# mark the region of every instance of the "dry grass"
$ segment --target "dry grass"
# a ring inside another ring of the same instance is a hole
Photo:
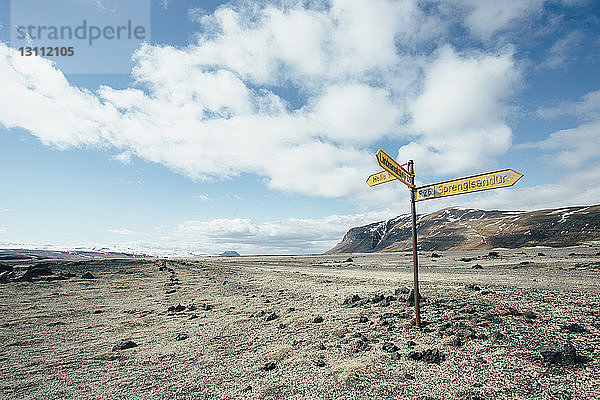
[[[355,293],[366,299],[378,294],[391,295],[397,287],[411,287],[410,254],[354,255],[352,267],[343,263],[347,256],[267,257],[215,258],[169,263],[181,285],[165,286],[171,274],[157,269],[164,261],[137,262],[95,261],[81,266],[77,276],[89,269],[98,279],[8,284],[0,285],[0,398],[17,399],[47,398],[106,399],[369,399],[378,398],[483,399],[600,399],[600,316],[600,272],[594,263],[600,261],[597,248],[544,249],[545,257],[536,256],[540,249],[500,250],[501,258],[486,258],[487,252],[443,252],[441,258],[421,257],[421,287],[428,300],[423,306],[423,319],[427,324],[421,331],[411,327],[412,308],[397,300],[384,307],[372,302],[351,309],[342,305],[345,298]],[[568,339],[588,361],[582,364],[553,366],[543,362],[539,351],[543,345],[565,343]],[[438,365],[408,359],[410,352],[438,348],[447,358]],[[472,329],[475,335],[457,348],[454,339],[462,328]],[[111,350],[120,339],[131,339],[139,346],[125,350]],[[400,360],[394,360],[382,347],[385,342],[396,343]],[[168,307],[180,304],[198,306],[194,311],[168,312]],[[577,322],[587,329],[582,333],[565,332],[564,325]],[[369,350],[355,348],[361,334],[368,338]],[[465,288],[468,283],[480,286],[479,292]],[[266,322],[268,313],[275,312],[279,318]],[[273,361],[275,368],[265,372],[264,365]],[[313,323],[314,316],[323,316],[323,323]],[[482,264],[483,271],[470,268],[474,263]],[[535,312],[536,318],[526,318],[525,312]],[[459,260],[465,257],[477,259],[468,263]],[[362,315],[369,317],[367,322],[358,322]],[[178,334],[188,335],[184,340],[176,340]]]

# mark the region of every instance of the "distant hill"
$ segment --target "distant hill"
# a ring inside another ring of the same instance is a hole
[[[222,253],[221,252],[220,256],[225,257],[238,257],[241,255],[235,251],[226,251]]]
[[[460,208],[447,208],[418,218],[418,242],[420,250],[480,249],[503,248],[515,248],[533,246],[546,246],[557,247],[572,246],[595,241],[600,244],[600,205],[584,207],[570,207],[527,212],[519,211],[490,211]],[[325,254],[332,254],[362,252],[386,252],[411,250],[411,219],[409,215],[403,215],[396,218],[350,229],[340,243]]]

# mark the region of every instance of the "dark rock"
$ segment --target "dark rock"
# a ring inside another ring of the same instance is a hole
[[[354,348],[352,351],[356,353],[356,352],[367,351],[371,350],[372,348],[366,341],[358,340],[355,344]]]
[[[252,390],[252,386],[249,385],[247,386],[243,389],[243,392],[251,392]]]
[[[324,367],[326,365],[324,361],[320,359],[316,361],[315,364],[318,367]]]
[[[290,307],[289,309],[288,307],[288,311],[292,312],[296,310],[294,307]]]
[[[357,332],[352,335],[354,338],[358,338],[359,340],[367,342],[368,340],[368,338],[363,334],[359,332]]]
[[[103,310],[97,309],[99,310],[95,310],[94,309],[93,314],[98,314],[103,313]]]
[[[415,304],[415,300],[414,289],[411,289],[410,292],[405,301],[407,306],[414,306]],[[419,304],[423,303],[423,299],[420,293],[418,295],[419,300]]]
[[[545,253],[541,252],[539,252],[538,251],[537,256],[545,256]]]
[[[2,283],[6,283],[10,281],[11,277],[11,275],[13,275],[15,274],[11,271],[3,271],[5,272],[0,272],[0,282]]]
[[[483,269],[483,266],[479,264],[476,264],[472,266],[472,269]]]
[[[284,323],[281,323],[278,325],[279,329],[284,329],[288,326]]]
[[[438,349],[429,349],[421,352],[417,351],[410,352],[408,355],[408,358],[418,361],[422,361],[428,363],[433,363],[438,364],[445,360],[445,355],[441,353]]]
[[[407,342],[407,347],[412,348],[416,346],[416,343],[414,341],[410,340],[408,341]]]
[[[267,362],[262,368],[263,371],[270,371],[275,369],[276,368],[276,364],[273,362]]]
[[[377,303],[384,300],[385,298],[384,296],[380,294],[376,294],[371,300],[371,302],[376,303]]]
[[[470,262],[474,260],[474,258],[462,257],[464,258],[460,258],[460,261],[465,262]]]
[[[528,265],[532,262],[528,261],[524,261],[520,262],[520,265]]]
[[[350,257],[346,259],[345,262],[353,262],[353,259]]]
[[[13,266],[8,264],[0,263],[0,272],[9,272],[13,270]]]
[[[488,313],[484,315],[483,318],[484,319],[495,324],[500,324],[502,321],[500,317],[496,314],[490,313]]]
[[[326,347],[322,342],[318,347],[319,350],[326,350]]]
[[[534,312],[530,311],[526,311],[523,315],[528,319],[533,320],[538,318],[538,315]]]
[[[481,289],[480,287],[474,284],[469,284],[465,285],[465,288],[472,291],[480,291]]]
[[[171,306],[166,310],[169,312],[182,312],[186,310],[186,306],[184,306],[180,304],[176,305],[178,306]]]
[[[119,350],[123,350],[139,346],[134,342],[130,340],[121,340],[111,349],[114,351]]]
[[[511,307],[509,307],[507,311],[503,314],[506,316],[519,316],[523,314],[519,311]]]
[[[76,276],[76,274],[71,272],[64,272],[63,275],[64,276],[67,278],[72,278]]]
[[[170,289],[166,291],[165,294],[171,294],[176,292],[176,289]]]
[[[190,337],[185,333],[178,333],[176,337],[175,338],[176,341],[181,341],[186,339]]]
[[[14,275],[11,280],[13,282],[29,282],[33,281],[34,276],[32,274],[30,270],[15,270],[10,274],[14,274]]]
[[[411,292],[409,288],[403,287],[404,288],[399,288],[395,289],[394,294],[397,296],[409,294]]]
[[[459,336],[455,336],[451,342],[452,346],[459,347],[461,347],[463,344],[463,342]]]
[[[212,305],[207,303],[203,303],[200,307],[201,310],[205,311],[209,311],[213,309],[215,307]],[[264,313],[263,314],[264,316]]]
[[[83,279],[95,279],[95,277],[92,273],[88,272],[84,273],[81,277]]]
[[[262,310],[260,311],[254,315],[254,316],[259,318],[264,316],[265,314],[266,316],[266,312]]]
[[[584,359],[578,355],[575,348],[569,340],[564,345],[559,345],[543,346],[540,350],[540,352],[544,361],[551,364],[576,364],[584,361]]]
[[[344,300],[343,305],[347,306],[348,307],[354,307],[360,304],[361,300],[362,300],[360,296],[357,294],[353,294],[355,295],[350,296]]]
[[[322,323],[323,321],[323,317],[319,316],[318,316],[314,318],[312,322],[315,323]]]
[[[167,271],[168,268],[165,266],[160,266],[158,270],[161,271]]]
[[[34,277],[53,275],[52,271],[49,267],[41,265],[39,266],[35,265],[28,268],[33,278]]]
[[[382,346],[382,350],[391,353],[396,352],[400,349],[393,343],[389,342],[385,342]]]
[[[275,313],[273,312],[269,314],[265,319],[266,322],[271,321],[277,319],[279,316]]]
[[[433,258],[438,258],[442,256],[436,253],[432,253],[431,256]]]
[[[359,323],[365,323],[369,321],[369,319],[365,316],[360,316],[359,319]]]
[[[401,355],[400,354],[398,351],[395,351],[391,353],[391,359],[396,361],[401,359]]]
[[[576,323],[570,323],[572,324],[565,325],[561,327],[561,330],[574,333],[582,333],[587,332],[587,329],[581,325]]]
[[[488,253],[488,257],[494,258],[499,257],[499,253],[495,251],[491,251]]]

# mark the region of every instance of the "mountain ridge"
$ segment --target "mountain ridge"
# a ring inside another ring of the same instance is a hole
[[[530,247],[537,246],[563,247],[574,246],[597,241],[600,245],[600,205],[592,205],[530,211],[508,211],[472,209],[455,207],[445,208],[429,214],[417,216],[418,245],[420,250],[432,251]],[[412,232],[410,215],[401,215],[386,221],[381,221],[350,229],[340,243],[324,254],[363,253],[404,251],[412,249],[411,236]]]

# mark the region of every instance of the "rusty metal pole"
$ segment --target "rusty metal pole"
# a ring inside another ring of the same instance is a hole
[[[412,186],[411,191],[411,203],[412,225],[413,262],[414,282],[414,295],[415,317],[415,323],[417,328],[421,328],[420,307],[419,301],[420,295],[419,295],[418,272],[418,260],[417,237],[416,208],[416,188]],[[414,185],[414,163],[412,159],[408,163],[408,171],[412,176],[412,184]]]

